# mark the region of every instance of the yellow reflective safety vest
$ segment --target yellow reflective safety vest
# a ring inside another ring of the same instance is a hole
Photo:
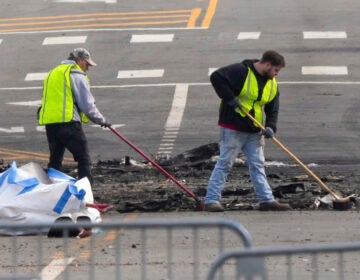
[[[248,74],[245,80],[243,87],[238,96],[238,100],[244,110],[248,112],[253,111],[254,115],[253,114],[254,118],[262,124],[263,122],[263,106],[272,101],[276,97],[277,91],[277,82],[275,78],[268,80],[264,86],[262,95],[259,101],[259,92],[258,83],[255,75],[253,71],[248,66]],[[238,113],[243,117],[247,116],[237,107],[236,112]],[[253,124],[258,127],[255,123]]]
[[[43,85],[42,104],[39,113],[39,124],[42,125],[58,123],[66,123],[72,121],[73,117],[74,107],[76,106],[71,88],[70,75],[71,70],[75,68],[82,71],[80,67],[76,64],[61,64],[49,72],[49,73],[45,79]],[[88,122],[88,119],[84,113],[79,112],[82,122]]]

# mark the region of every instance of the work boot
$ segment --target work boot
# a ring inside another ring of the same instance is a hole
[[[224,209],[220,203],[207,203],[209,204],[205,204],[205,210],[209,212],[224,212]]]
[[[272,201],[274,202],[268,202],[260,203],[259,208],[260,211],[281,211],[292,210],[291,206],[287,203],[280,203],[276,201]]]

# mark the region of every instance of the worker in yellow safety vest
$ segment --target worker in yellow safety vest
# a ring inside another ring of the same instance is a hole
[[[287,210],[292,209],[288,204],[277,202],[274,198],[271,188],[267,180],[264,167],[265,161],[263,148],[264,144],[263,138],[271,138],[276,131],[279,107],[279,92],[277,82],[275,78],[279,72],[285,65],[285,58],[276,51],[270,50],[264,52],[260,60],[256,59],[249,59],[220,68],[211,74],[210,79],[215,91],[221,100],[218,125],[221,129],[220,154],[209,180],[205,200],[205,207],[208,212],[221,212],[225,210],[221,203],[221,192],[224,188],[227,177],[240,151],[244,153],[246,157],[252,184],[253,184],[256,196],[260,203],[259,210]],[[242,110],[244,110],[265,126],[265,131],[261,133],[261,128],[249,118]]]
[[[38,120],[40,125],[45,125],[48,144],[50,152],[50,157],[48,167],[61,170],[65,149],[69,149],[78,165],[78,178],[87,177],[92,185],[93,177],[91,171],[92,165],[86,137],[81,124],[89,120],[104,127],[109,127],[110,123],[106,119],[100,112],[95,104],[95,100],[90,90],[89,79],[86,73],[90,66],[96,66],[96,64],[91,58],[89,51],[83,48],[76,48],[70,54],[68,58],[48,73],[43,83],[43,90],[41,107],[38,112]]]

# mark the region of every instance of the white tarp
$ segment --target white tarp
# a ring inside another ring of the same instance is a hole
[[[0,234],[30,234],[30,232],[21,231],[15,232],[8,232],[1,228],[1,224],[13,222],[26,224],[37,223],[52,223],[58,218],[62,216],[71,217],[75,222],[78,216],[84,216],[89,217],[92,222],[101,222],[101,217],[100,212],[96,209],[85,206],[94,202],[91,186],[87,178],[77,180],[61,172],[54,169],[49,169],[47,173],[43,170],[41,166],[32,162],[18,168],[15,161],[5,172],[0,173]]]

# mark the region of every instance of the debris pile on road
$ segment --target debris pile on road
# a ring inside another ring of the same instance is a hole
[[[95,201],[99,203],[104,203],[114,205],[116,210],[121,213],[137,211],[143,212],[162,211],[193,211],[195,206],[194,200],[148,162],[139,161],[124,155],[124,158],[97,162],[93,167],[94,184],[92,188]],[[266,169],[269,182],[273,189],[274,196],[280,201],[289,203],[295,209],[332,209],[332,203],[324,203],[323,197],[328,194],[301,169],[291,164],[275,164],[268,159]],[[166,156],[159,156],[155,161],[193,192],[197,197],[201,198],[205,196],[207,184],[219,152],[217,143],[210,143],[193,149],[172,157]],[[246,159],[243,155],[239,155],[222,195],[222,204],[226,210],[252,210],[257,209],[258,203],[253,190],[246,164]],[[357,197],[360,191],[357,187],[360,180],[360,174],[339,174],[331,167],[327,168],[323,166],[313,166],[312,168],[319,172],[322,180],[330,184],[332,188],[346,196],[355,194],[351,208],[356,209],[359,205]],[[76,176],[76,170],[74,165],[66,165],[62,171],[70,176]],[[6,165],[1,168],[6,171]]]
[[[93,187],[94,196],[97,201],[116,205],[116,210],[122,213],[136,211],[194,211],[194,200],[147,162],[137,162],[132,159],[130,165],[126,165],[124,160],[99,161],[94,168],[95,183]],[[332,209],[332,205],[324,203],[314,204],[316,200],[328,194],[307,175],[303,171],[292,164],[285,165],[267,164],[267,172],[269,181],[273,189],[274,195],[278,200],[289,203],[295,209]],[[205,196],[207,183],[219,152],[216,142],[191,149],[173,157],[160,156],[156,162],[179,180],[197,196],[201,198]],[[226,210],[252,210],[257,209],[258,202],[255,196],[246,165],[246,160],[243,155],[239,155],[232,172],[228,177],[228,181],[222,195],[222,203]],[[345,195],[358,194],[360,190],[356,189],[360,176],[355,174],[344,176],[333,171],[329,172],[323,167],[321,179],[330,184],[335,190],[339,191]],[[354,197],[354,207],[359,206]]]

